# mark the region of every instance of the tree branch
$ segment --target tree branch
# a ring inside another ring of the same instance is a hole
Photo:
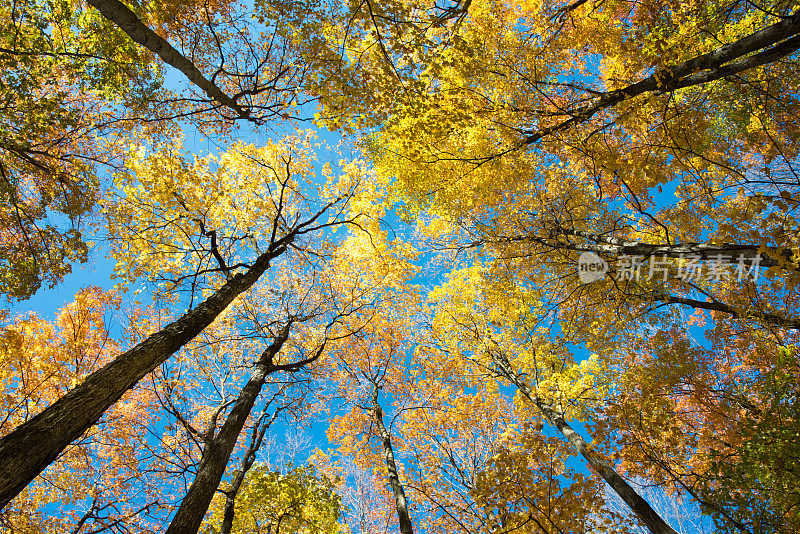
[[[206,93],[211,99],[235,112],[237,117],[256,122],[260,122],[251,116],[250,110],[240,105],[237,101],[226,94],[214,83],[206,78],[197,67],[177,50],[167,41],[147,26],[126,6],[118,0],[87,0],[88,4],[97,9],[104,17],[117,26],[134,41],[160,57],[164,62],[180,71],[195,85]]]

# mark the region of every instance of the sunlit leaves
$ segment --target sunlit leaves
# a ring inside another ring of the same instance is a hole
[[[334,182],[319,198],[306,197],[306,190],[316,178],[312,135],[305,134],[260,147],[237,143],[221,156],[196,157],[190,162],[181,152],[177,142],[148,155],[141,150],[132,153],[128,163],[130,172],[118,176],[119,195],[109,201],[107,209],[109,230],[114,239],[112,253],[118,259],[118,275],[129,282],[140,276],[178,281],[192,274],[202,277],[215,275],[221,280],[228,273],[239,269],[296,228],[300,220],[324,209],[325,202],[341,191]]]
[[[108,113],[114,105],[132,114],[145,113],[141,98],[151,96],[157,87],[158,75],[149,59],[120,37],[120,33],[87,15],[77,3],[60,1],[47,3],[34,1],[19,2],[0,8],[0,67],[0,92],[4,103],[0,112],[0,202],[3,206],[0,218],[0,291],[12,298],[27,299],[43,284],[53,286],[72,270],[70,264],[86,260],[87,246],[81,233],[82,219],[91,213],[98,199],[96,164],[114,160],[113,134],[103,139],[103,134],[130,131],[133,124],[108,126]]]
[[[341,498],[336,494],[333,482],[324,476],[318,476],[312,467],[289,468],[284,472],[269,469],[264,465],[254,467],[246,476],[243,484],[237,495],[232,533],[269,532],[294,532],[302,534],[322,533],[327,534],[339,534],[343,528],[339,521],[341,513]],[[218,525],[222,521],[224,494],[219,494],[212,503],[204,532],[211,533],[219,532]]]
[[[155,398],[144,389],[127,393],[105,416],[103,420],[72,445],[64,454],[2,511],[0,518],[7,529],[25,532],[62,532],[72,530],[79,522],[98,528],[123,521],[133,526],[138,523],[137,513],[154,506],[153,488],[145,483],[131,483],[145,473],[144,465],[139,463],[140,448],[146,438],[146,427],[153,416]],[[4,327],[0,335],[0,415],[0,432],[4,435],[31,418],[83,380],[85,376],[110,361],[119,351],[118,343],[110,333],[120,302],[116,294],[92,288],[77,293],[75,302],[63,308],[53,323],[34,316],[19,319]]]

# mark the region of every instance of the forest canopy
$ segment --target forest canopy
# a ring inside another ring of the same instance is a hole
[[[0,8],[0,526],[8,533],[464,533],[793,533],[800,530],[800,177],[800,4],[794,1],[727,0],[421,1],[218,1],[18,0]],[[30,298],[44,296],[50,304],[22,312]],[[75,284],[74,272],[85,272],[97,285]],[[114,273],[109,281],[94,273],[100,263]],[[75,295],[62,306],[51,289]]]

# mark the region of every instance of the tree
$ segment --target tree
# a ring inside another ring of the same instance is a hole
[[[25,0],[5,6],[0,11],[1,38],[0,43],[0,65],[2,69],[0,97],[4,103],[0,112],[3,135],[0,151],[1,216],[2,250],[0,254],[0,293],[11,299],[27,299],[44,283],[52,287],[71,271],[70,262],[85,261],[88,250],[82,234],[83,220],[93,212],[101,194],[96,165],[114,162],[115,137],[134,132],[130,124],[116,123],[108,116],[110,106],[122,111],[119,120],[139,115],[146,119],[152,110],[147,103],[159,92],[160,77],[152,61],[100,20],[82,13],[76,2],[42,2]],[[107,144],[100,139],[106,135]]]
[[[335,487],[342,500],[343,519],[350,531],[356,533],[385,534],[391,532],[396,521],[396,513],[394,499],[389,493],[379,475],[374,474],[372,470],[363,469],[354,464],[351,459],[332,460],[332,456],[317,450],[311,460],[313,465],[330,479],[336,481]]]
[[[422,516],[426,518],[426,532],[604,532],[617,525],[603,504],[601,482],[567,466],[571,455],[567,444],[555,437],[542,435],[542,416],[520,403],[514,403],[498,389],[496,380],[486,379],[450,354],[427,349],[431,354],[425,373],[426,379],[415,384],[418,398],[424,396],[428,402],[406,412],[397,427],[408,452],[408,486]],[[434,362],[463,374],[460,379],[433,372]]]
[[[285,320],[267,316],[270,322],[259,320],[254,315],[249,318],[255,323],[253,330],[272,340],[252,365],[250,377],[235,398],[227,402],[231,407],[223,423],[216,429],[218,419],[226,405],[221,405],[212,417],[209,428],[199,436],[203,440],[202,455],[197,466],[195,478],[181,502],[166,532],[196,532],[226,469],[234,447],[265,383],[268,376],[279,373],[292,375],[312,365],[319,359],[330,340],[352,335],[341,324],[345,318],[357,312],[371,301],[370,290],[365,291],[357,278],[333,283],[320,273],[312,273],[313,277],[306,287],[296,278],[291,292],[287,292],[286,303],[280,302]],[[246,307],[252,309],[269,308],[267,300]],[[291,330],[298,341],[288,343]],[[313,321],[319,323],[316,327],[302,327]],[[339,273],[328,272],[328,276],[335,279]],[[293,270],[288,273],[296,277],[301,273]],[[256,450],[252,450],[246,454],[252,458]],[[229,495],[235,504],[236,493]]]
[[[708,33],[699,29],[704,23],[666,5],[651,6],[630,16],[631,30],[624,7],[579,5],[544,7],[544,15],[527,6],[486,7],[473,4],[444,15],[398,5],[393,17],[353,14],[353,25],[364,30],[354,42],[367,50],[353,68],[366,70],[366,91],[389,85],[393,105],[378,100],[369,110],[391,111],[380,132],[367,142],[385,173],[397,177],[398,193],[411,203],[412,214],[427,207],[449,227],[460,228],[475,238],[465,244],[498,245],[501,255],[537,256],[579,249],[614,248],[610,242],[635,243],[677,256],[682,246],[722,255],[734,264],[743,252],[749,260],[757,250],[769,252],[770,264],[791,262],[791,229],[784,225],[791,193],[779,188],[791,184],[793,121],[781,121],[774,132],[766,122],[746,124],[722,113],[714,103],[731,94],[710,83],[722,75],[739,75],[754,89],[739,96],[737,103],[759,110],[757,100],[768,93],[786,110],[796,107],[795,78],[777,78],[785,67],[781,59],[794,51],[797,16],[781,5],[774,14],[730,6],[731,19],[719,21],[710,13],[708,23],[728,44],[692,58],[693,47],[709,49]],[[747,306],[726,295],[714,296],[707,308],[741,317],[754,316],[780,327],[792,327],[798,320],[785,311]],[[643,300],[703,307],[703,299],[687,297],[686,289],[670,292],[623,288],[625,303],[636,294]],[[685,200],[679,209],[653,213],[653,190],[670,182]],[[667,48],[686,57],[678,67],[665,65],[664,54],[634,54],[614,41],[630,35],[646,50]],[[767,187],[767,183],[752,176],[760,172],[787,176],[787,180],[772,179],[770,196],[760,194],[749,200],[725,197],[740,185]],[[584,43],[606,59],[593,75],[578,73],[573,58]],[[346,115],[364,112],[356,98],[344,105],[333,93],[321,99]],[[691,122],[693,105],[700,105],[729,130]],[[514,19],[535,27],[541,39],[520,40]],[[671,38],[663,38],[655,12],[671,19]],[[764,21],[764,27],[748,35],[742,21]],[[587,82],[554,82],[549,77],[584,77]],[[753,235],[764,236],[775,225],[784,229],[756,243]],[[618,201],[630,205],[630,212],[605,208]],[[659,72],[636,82],[634,75],[650,68]],[[699,232],[720,225],[718,233],[702,240]],[[704,188],[715,191],[696,203],[692,198]],[[383,36],[383,31],[400,33],[399,40]],[[787,89],[778,95],[774,84],[785,83]],[[639,97],[649,92],[664,93],[646,100]],[[458,20],[446,29],[438,27],[451,18]],[[753,211],[741,213],[741,203],[746,201]],[[425,57],[425,61],[409,63],[407,57]],[[485,34],[504,36],[486,43]],[[631,83],[620,83],[621,70]],[[760,134],[767,144],[752,142]],[[347,84],[346,95],[358,90]],[[536,193],[525,189],[537,182]],[[368,2],[358,9],[372,10]],[[686,139],[699,139],[689,147]],[[666,117],[661,123],[649,117]],[[442,185],[442,176],[453,177]],[[730,224],[720,222],[733,215]]]
[[[303,383],[333,384],[352,410],[334,420],[330,434],[363,470],[387,476],[378,513],[396,513],[403,531],[610,531],[636,528],[606,504],[605,481],[650,532],[674,531],[640,490],[649,484],[670,495],[686,495],[725,532],[796,531],[794,389],[800,247],[797,242],[800,13],[792,2],[488,2],[297,2],[124,4],[115,0],[91,0],[88,4],[23,2],[1,12],[8,31],[0,51],[6,70],[0,92],[25,104],[0,111],[10,133],[2,153],[10,218],[1,224],[9,266],[0,263],[0,288],[13,297],[27,297],[43,281],[53,284],[86,249],[77,227],[102,197],[106,228],[124,287],[145,278],[170,318],[185,313],[165,329],[154,319],[151,335],[0,440],[0,502],[7,502],[144,376],[163,366],[150,380],[177,430],[164,459],[176,459],[169,495],[175,529],[196,529],[215,489],[226,493],[225,529],[233,529],[237,496],[253,466],[258,439],[267,376],[303,365]],[[353,134],[369,161],[345,165],[342,178],[321,187],[310,138],[301,134],[260,148],[236,142],[222,154],[191,158],[175,133],[188,125],[227,141],[237,126],[258,127],[304,116],[315,100],[318,123]],[[217,369],[233,390],[210,396],[217,377],[170,384],[168,356],[235,311],[236,325],[219,345],[238,354]],[[386,230],[386,212],[418,224],[415,247],[429,246],[448,276],[431,275],[430,309],[418,308],[409,260],[417,254]],[[165,66],[177,69],[190,83],[174,92],[159,85]],[[123,159],[111,184],[97,170]],[[187,403],[169,393],[198,383]],[[573,469],[576,452],[596,477]],[[333,235],[341,222],[355,229],[347,237]],[[589,277],[578,269],[588,261],[599,271]],[[227,465],[241,453],[240,474]],[[93,505],[85,521],[101,522]]]
[[[27,299],[44,283],[52,287],[71,271],[71,263],[86,261],[89,248],[83,234],[86,220],[96,215],[98,202],[108,188],[107,172],[119,169],[131,141],[169,139],[190,120],[206,135],[230,135],[238,120],[261,124],[294,118],[307,100],[300,91],[310,67],[299,57],[284,22],[258,9],[252,21],[236,11],[245,6],[226,2],[200,2],[124,4],[116,1],[90,2],[23,0],[0,10],[3,38],[0,46],[3,80],[0,91],[4,104],[0,117],[4,133],[0,154],[3,213],[0,223],[3,247],[0,259],[0,291],[10,299]],[[174,66],[185,74],[200,92],[163,82],[165,72]],[[254,46],[255,41],[269,42],[267,47]]]
[[[380,402],[381,393],[388,388],[387,394],[391,394],[395,381],[401,379],[404,341],[409,335],[409,318],[414,312],[416,301],[413,289],[404,287],[407,279],[413,271],[405,261],[402,244],[396,245],[397,258],[393,258],[382,241],[380,233],[370,234],[362,231],[351,236],[344,257],[352,261],[349,271],[359,271],[363,264],[369,279],[380,281],[382,297],[379,305],[353,317],[355,324],[351,334],[330,348],[324,377],[334,382],[338,395],[346,400],[350,413],[333,421],[328,437],[341,445],[341,456],[358,456],[357,465],[364,469],[371,468],[385,475],[392,494],[400,531],[404,534],[414,534],[409,505],[397,463],[391,432],[384,421],[384,412]],[[380,442],[380,453],[373,449],[371,441]],[[358,434],[364,435],[357,444],[353,441]]]
[[[167,532],[197,532],[227,466],[232,452],[247,419],[264,384],[267,375],[277,370],[273,360],[288,338],[291,321],[278,333],[272,344],[266,349],[255,363],[254,370],[246,385],[242,389],[234,402],[230,413],[218,431],[212,426],[205,436],[205,445],[195,478],[171,522]],[[307,362],[298,362],[298,367]]]
[[[95,532],[111,530],[120,523],[133,526],[138,523],[138,516],[157,507],[163,497],[146,480],[146,467],[139,463],[138,451],[147,441],[146,423],[153,418],[156,411],[155,397],[142,389],[127,392],[93,429],[69,446],[48,469],[7,506],[0,517],[3,527],[10,532],[76,532],[84,527]],[[94,287],[78,292],[75,301],[62,309],[53,324],[34,316],[17,320],[2,329],[2,348],[4,376],[2,381],[3,417],[0,433],[5,434],[25,421],[29,420],[93,371],[114,358],[120,352],[120,342],[110,335],[109,326],[112,315],[120,307],[120,297],[113,292],[103,292]],[[61,512],[57,515],[52,513],[53,508]]]
[[[475,307],[491,318],[483,302],[522,301],[524,305],[488,322],[474,311],[451,327],[465,331],[461,340],[484,345],[470,348],[479,364],[508,378],[591,458],[589,444],[572,429],[562,407],[552,413],[552,383],[569,399],[584,386],[571,370],[578,367],[572,356],[559,362],[550,351],[576,344],[597,353],[601,372],[634,371],[624,353],[653,348],[638,342],[659,332],[680,340],[691,327],[676,306],[689,307],[698,322],[703,309],[712,313],[707,335],[738,365],[752,370],[750,352],[769,354],[797,341],[796,166],[798,16],[794,6],[780,3],[761,6],[725,2],[685,8],[662,2],[640,6],[578,2],[566,5],[495,4],[470,2],[447,11],[426,5],[394,4],[379,11],[370,3],[360,3],[352,15],[350,71],[320,92],[332,122],[377,128],[363,142],[385,179],[392,180],[395,197],[405,201],[408,219],[421,219],[439,249],[460,253],[465,267],[474,262],[472,275],[448,297],[458,300],[475,285]],[[593,252],[613,266],[603,282],[583,285],[576,272],[579,252]],[[680,485],[680,476],[651,457],[638,460],[659,483]],[[542,341],[535,329],[548,325],[555,340],[537,348],[526,336]],[[581,415],[606,425],[603,401]],[[622,425],[601,430],[596,437],[605,444]],[[609,391],[589,389],[611,406],[615,400]],[[666,205],[658,194],[675,191],[676,205]],[[370,100],[348,98],[362,90],[378,95]],[[715,432],[714,419],[707,419],[705,432]],[[653,370],[646,381],[667,377]],[[720,488],[721,478],[701,485]]]
[[[424,316],[408,305],[394,306],[372,317],[367,326],[331,349],[332,376],[338,385],[339,395],[347,399],[341,414],[332,420],[328,439],[337,446],[333,456],[376,471],[391,489],[389,495],[402,529],[404,518],[413,529],[428,532],[490,532],[512,530],[579,532],[612,530],[616,523],[614,517],[597,519],[604,512],[601,483],[564,467],[570,444],[540,435],[542,415],[535,410],[514,407],[498,390],[496,378],[462,356],[445,338],[458,336],[459,326],[449,323],[436,330],[443,342],[433,345],[427,336],[413,333],[425,330],[413,320]],[[383,403],[391,402],[389,423],[385,422]],[[463,290],[457,294],[469,302],[473,296]],[[411,308],[408,316],[398,314]],[[409,514],[407,501],[414,505]],[[404,459],[400,470],[398,458]]]
[[[158,428],[168,429],[155,444],[148,444],[149,468],[152,472],[163,473],[161,492],[172,496],[175,509],[190,504],[202,519],[203,497],[221,491],[213,483],[213,475],[221,470],[227,474],[222,532],[230,532],[234,517],[234,504],[245,477],[260,456],[259,452],[272,425],[280,416],[296,417],[304,408],[309,389],[307,381],[293,373],[279,373],[275,367],[275,354],[272,367],[254,362],[264,352],[274,352],[278,345],[292,345],[291,339],[273,338],[269,328],[280,327],[280,323],[263,325],[259,335],[245,334],[254,326],[243,319],[244,312],[256,302],[263,307],[276,307],[261,295],[260,299],[249,298],[238,304],[237,308],[202,333],[179,354],[174,362],[166,363],[155,373],[152,388],[163,408],[164,416],[154,426],[152,434],[159,435]],[[255,395],[261,374],[265,374],[259,395]],[[244,419],[241,435],[236,435],[235,428]],[[225,452],[231,440],[235,441],[228,457]],[[252,399],[253,407],[248,414],[246,407]],[[194,491],[189,499],[190,484]],[[237,469],[230,474],[235,462]]]
[[[745,355],[728,354],[694,346],[690,340],[676,333],[667,345],[664,333],[649,341],[656,349],[637,355],[640,372],[631,367],[621,381],[621,395],[607,410],[609,423],[627,436],[626,444],[618,451],[629,470],[655,480],[672,481],[677,492],[691,496],[714,521],[721,532],[789,532],[796,528],[798,517],[796,510],[797,496],[792,487],[798,471],[791,452],[796,448],[794,402],[785,378],[792,373],[796,363],[793,349],[783,348],[770,355],[771,345],[765,344]],[[658,385],[649,381],[658,376]]]
[[[137,202],[137,189],[129,187],[128,203],[123,202],[117,211],[110,213],[111,231],[129,237],[118,254],[127,254],[127,272],[143,272],[148,268],[159,274],[162,265],[150,263],[160,254],[168,261],[164,272],[175,274],[174,284],[191,279],[192,296],[200,281],[211,280],[205,288],[214,292],[196,307],[107,364],[35,417],[0,440],[3,488],[0,505],[4,505],[52,461],[73,440],[82,434],[127,390],[205,328],[240,294],[253,286],[276,258],[285,253],[290,246],[299,251],[303,244],[301,240],[324,228],[341,223],[345,204],[357,185],[357,178],[352,176],[338,189],[331,189],[316,207],[298,191],[295,172],[301,180],[313,172],[304,156],[293,168],[293,146],[273,145],[262,150],[264,160],[256,160],[252,184],[273,183],[275,195],[262,200],[259,193],[249,198],[234,190],[220,191],[247,202],[241,224],[237,220],[238,212],[225,211],[227,227],[205,226],[203,201],[219,207],[220,198],[207,197],[196,179],[211,182],[217,177],[210,173],[191,174],[186,168],[178,167],[175,173],[153,174],[154,182],[148,182],[146,173],[140,190],[153,189],[146,197],[164,203],[152,205]],[[177,247],[163,235],[151,243],[147,234],[148,226],[169,213],[160,210],[171,210],[175,215],[168,218],[164,232],[182,233],[176,242]],[[248,261],[237,261],[235,245],[245,239],[250,239],[258,255]],[[173,195],[169,184],[191,183],[194,196]],[[222,235],[224,230],[241,228],[249,223],[252,233]],[[161,173],[157,163],[167,156],[163,152],[151,160],[151,170]],[[338,210],[331,222],[317,222],[330,209]],[[220,253],[215,231],[220,231],[219,241],[226,247]],[[302,218],[298,211],[307,208],[310,216]],[[139,210],[132,219],[125,210]],[[125,227],[129,223],[141,224],[143,227]],[[183,259],[197,261],[182,266]],[[213,267],[205,268],[211,258],[215,263]],[[182,274],[181,266],[189,270],[189,274]],[[166,248],[166,252],[158,250],[159,243]],[[197,205],[190,203],[195,199],[201,203]],[[209,244],[196,246],[206,240]]]
[[[335,492],[333,482],[324,477],[317,476],[313,468],[289,468],[284,472],[269,470],[266,466],[257,465],[246,477],[237,498],[237,507],[236,519],[230,532],[279,532],[283,531],[303,533],[321,532],[327,534],[337,534],[342,531],[339,521],[341,513],[341,499]],[[211,524],[222,514],[221,499],[216,499],[212,505]],[[217,534],[225,531],[209,525],[204,532]]]
[[[568,349],[558,342],[544,339],[532,326],[532,296],[520,290],[510,295],[504,284],[508,281],[500,280],[485,290],[473,281],[482,274],[474,267],[455,274],[448,283],[432,296],[440,301],[432,333],[446,353],[459,355],[485,375],[507,380],[539,414],[541,418],[557,430],[632,510],[651,532],[675,532],[615,469],[613,465],[568,422],[574,418],[581,420],[590,417],[605,393],[612,372],[607,363],[598,361],[596,356],[578,364]]]

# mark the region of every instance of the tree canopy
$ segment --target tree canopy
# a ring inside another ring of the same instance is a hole
[[[800,528],[800,416],[798,412],[800,295],[800,7],[796,2],[751,0],[393,1],[123,2],[119,0],[20,0],[0,9],[0,289],[5,303],[0,331],[0,523],[7,532],[139,533],[334,532],[385,533],[794,533]],[[272,460],[286,425],[314,429],[315,445],[287,463]],[[113,289],[73,287],[69,272],[92,269],[89,258],[114,265]],[[73,302],[27,314],[14,313],[25,300],[58,285],[75,294]]]

